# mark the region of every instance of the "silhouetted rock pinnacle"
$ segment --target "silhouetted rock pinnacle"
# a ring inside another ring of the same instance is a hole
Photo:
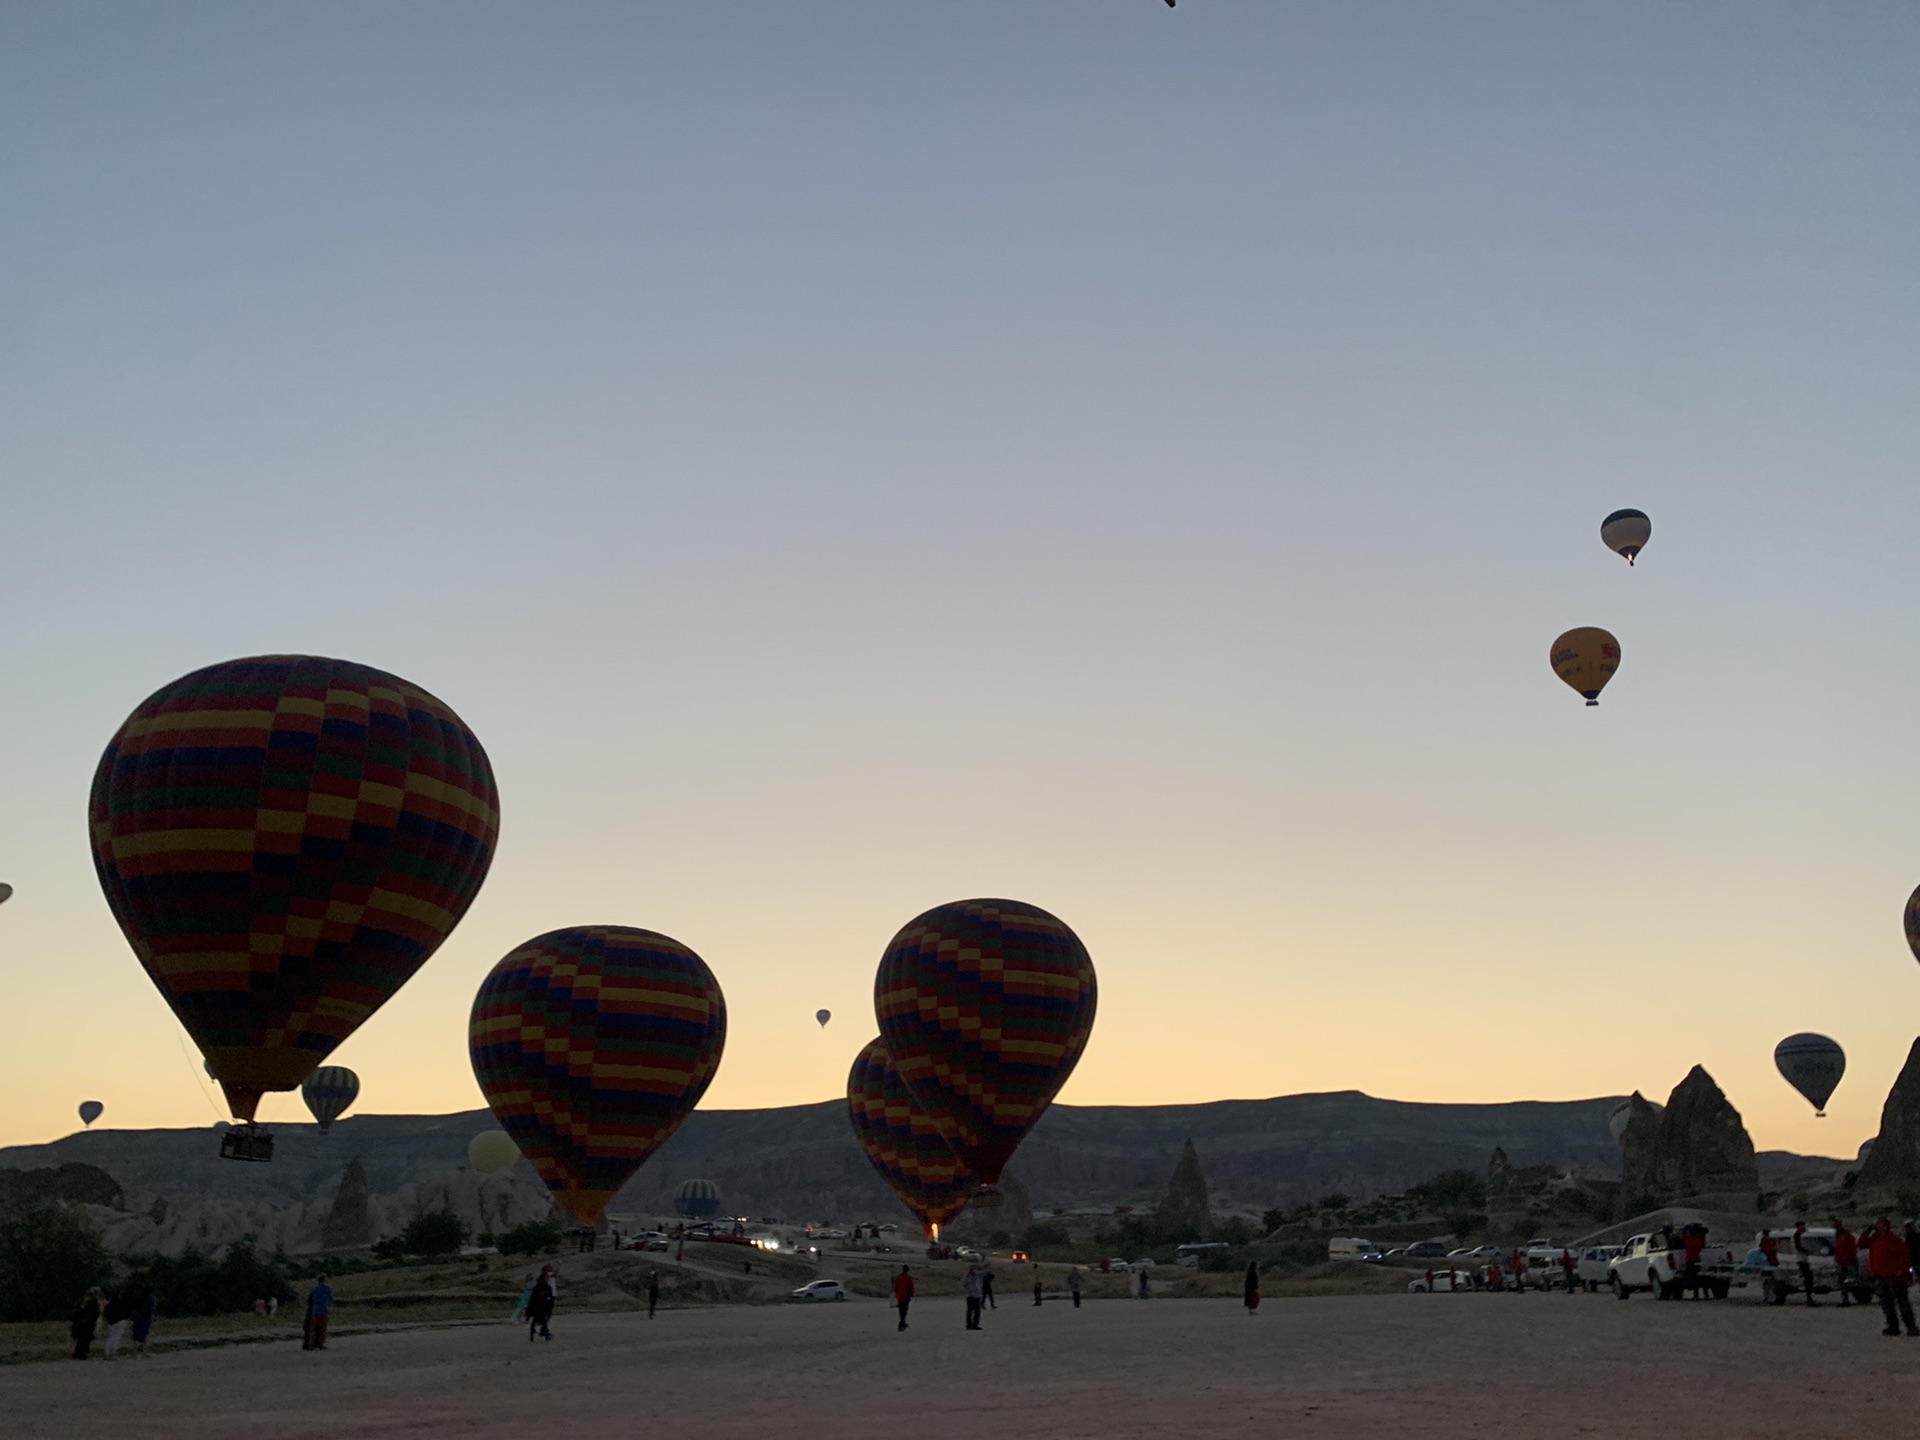
[[[1193,1142],[1188,1138],[1170,1178],[1167,1192],[1158,1209],[1157,1219],[1164,1228],[1175,1231],[1194,1230],[1204,1239],[1212,1236],[1212,1223],[1207,1185]]]
[[[1879,1132],[1864,1156],[1857,1183],[1861,1185],[1905,1185],[1920,1179],[1920,1038],[1916,1040],[1883,1105]]]
[[[373,1240],[369,1215],[367,1175],[361,1160],[357,1155],[349,1164],[343,1176],[335,1199],[323,1225],[323,1245],[330,1249],[367,1244]]]
[[[1760,1186],[1755,1151],[1741,1117],[1703,1067],[1696,1065],[1673,1091],[1664,1110],[1657,1112],[1636,1092],[1621,1141],[1626,1195],[1663,1202],[1710,1197],[1739,1197],[1747,1205]]]

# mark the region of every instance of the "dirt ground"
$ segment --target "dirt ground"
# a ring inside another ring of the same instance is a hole
[[[273,1342],[93,1363],[53,1362],[0,1369],[9,1435],[276,1436],[280,1440],[397,1436],[629,1437],[650,1425],[687,1440],[856,1433],[884,1436],[1495,1436],[1880,1437],[1920,1433],[1920,1340],[1882,1338],[1877,1311],[1776,1309],[1749,1302],[1663,1304],[1598,1295],[1457,1295],[1270,1299],[1254,1317],[1226,1300],[1091,1301],[1081,1309],[1007,1298],[978,1333],[963,1331],[960,1301],[942,1296],[916,1304],[904,1335],[880,1301],[677,1310],[556,1316],[553,1342],[529,1344],[522,1329],[499,1323],[341,1337],[325,1354]]]

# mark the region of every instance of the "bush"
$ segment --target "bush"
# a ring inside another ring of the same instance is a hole
[[[560,1224],[555,1220],[524,1223],[496,1236],[495,1245],[502,1255],[532,1255],[537,1253],[557,1251],[564,1237]]]
[[[204,1315],[249,1311],[256,1300],[274,1298],[286,1302],[297,1298],[283,1265],[277,1260],[263,1260],[255,1250],[252,1236],[231,1243],[218,1261],[191,1247],[177,1257],[149,1256],[132,1260],[134,1283],[145,1282],[153,1287],[160,1312],[171,1315]]]
[[[467,1226],[452,1210],[443,1209],[418,1215],[407,1225],[398,1238],[403,1252],[425,1256],[439,1256],[457,1253],[467,1239]]]
[[[1262,1212],[1261,1223],[1264,1233],[1271,1233],[1289,1222],[1289,1212],[1278,1209],[1269,1209]]]
[[[32,1201],[0,1217],[0,1321],[62,1319],[73,1311],[88,1288],[108,1282],[112,1266],[97,1231],[76,1208],[54,1200]]]

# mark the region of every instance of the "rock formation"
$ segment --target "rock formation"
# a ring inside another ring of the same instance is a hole
[[[1622,1136],[1625,1192],[1631,1198],[1648,1198],[1657,1202],[1714,1200],[1726,1207],[1750,1208],[1760,1184],[1754,1148],[1740,1116],[1705,1069],[1696,1065],[1673,1091],[1664,1110],[1655,1115],[1645,1100],[1636,1094],[1628,1124]]]
[[[364,1245],[375,1239],[368,1211],[368,1185],[364,1165],[357,1155],[348,1165],[323,1226],[322,1243],[328,1249]]]
[[[1011,1169],[1003,1170],[998,1186],[1003,1198],[1001,1205],[983,1209],[967,1209],[942,1231],[942,1239],[963,1243],[988,1243],[992,1235],[1004,1233],[1017,1243],[1034,1224],[1031,1198],[1026,1186]]]
[[[1189,1136],[1171,1176],[1166,1194],[1158,1206],[1157,1219],[1162,1227],[1173,1232],[1193,1231],[1203,1240],[1212,1238],[1213,1228],[1207,1185],[1193,1142]]]
[[[1487,1169],[1487,1205],[1490,1212],[1512,1209],[1514,1201],[1514,1168],[1504,1148],[1496,1146],[1491,1155]]]
[[[1908,1185],[1920,1180],[1920,1038],[1916,1040],[1883,1105],[1880,1128],[1877,1136],[1864,1147],[1857,1184],[1861,1186]]]

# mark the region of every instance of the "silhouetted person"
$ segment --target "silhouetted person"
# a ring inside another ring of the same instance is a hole
[[[1070,1272],[1068,1283],[1074,1308],[1080,1308],[1083,1282],[1081,1272],[1077,1265]]]
[[[910,1274],[909,1267],[903,1264],[892,1282],[892,1291],[898,1312],[898,1330],[903,1331],[908,1328],[908,1312],[915,1290],[915,1283]]]
[[[97,1286],[86,1291],[73,1313],[70,1324],[70,1332],[73,1343],[72,1359],[85,1360],[89,1358],[91,1346],[101,1312],[101,1292]]]
[[[304,1348],[310,1350],[323,1350],[327,1348],[327,1338],[333,1294],[327,1273],[320,1274],[308,1295],[306,1314],[306,1335]]]
[[[649,1270],[646,1291],[648,1310],[648,1316],[649,1320],[654,1319],[660,1292],[659,1278],[657,1272]]]
[[[535,1284],[527,1306],[530,1342],[538,1338],[551,1341],[550,1324],[557,1300],[556,1272],[550,1264],[543,1269]]]
[[[966,1330],[979,1330],[981,1326],[983,1284],[978,1268],[970,1265],[963,1282],[963,1293],[965,1300]]]
[[[1805,1220],[1798,1220],[1791,1237],[1807,1307],[1814,1307],[1817,1303],[1814,1297],[1811,1258],[1812,1253],[1805,1241]]]
[[[1044,1292],[1040,1269],[1036,1264],[1034,1268],[1034,1281],[1033,1285],[1034,1305],[1038,1307],[1043,1305]]]
[[[1257,1311],[1260,1301],[1258,1263],[1250,1261],[1244,1280],[1243,1293],[1243,1304],[1250,1316]],[[1428,1287],[1431,1291],[1431,1279]]]
[[[149,1350],[151,1334],[157,1311],[157,1298],[150,1284],[143,1282],[134,1294],[131,1321],[131,1339],[138,1346],[140,1354],[145,1355]]]
[[[1868,1255],[1868,1269],[1885,1319],[1884,1336],[1899,1336],[1903,1324],[1907,1336],[1920,1337],[1908,1293],[1912,1256],[1902,1236],[1894,1232],[1887,1217],[1882,1215],[1861,1242]]]
[[[989,1308],[997,1309],[993,1286],[994,1274],[989,1263],[981,1268],[981,1286],[983,1303]]]

